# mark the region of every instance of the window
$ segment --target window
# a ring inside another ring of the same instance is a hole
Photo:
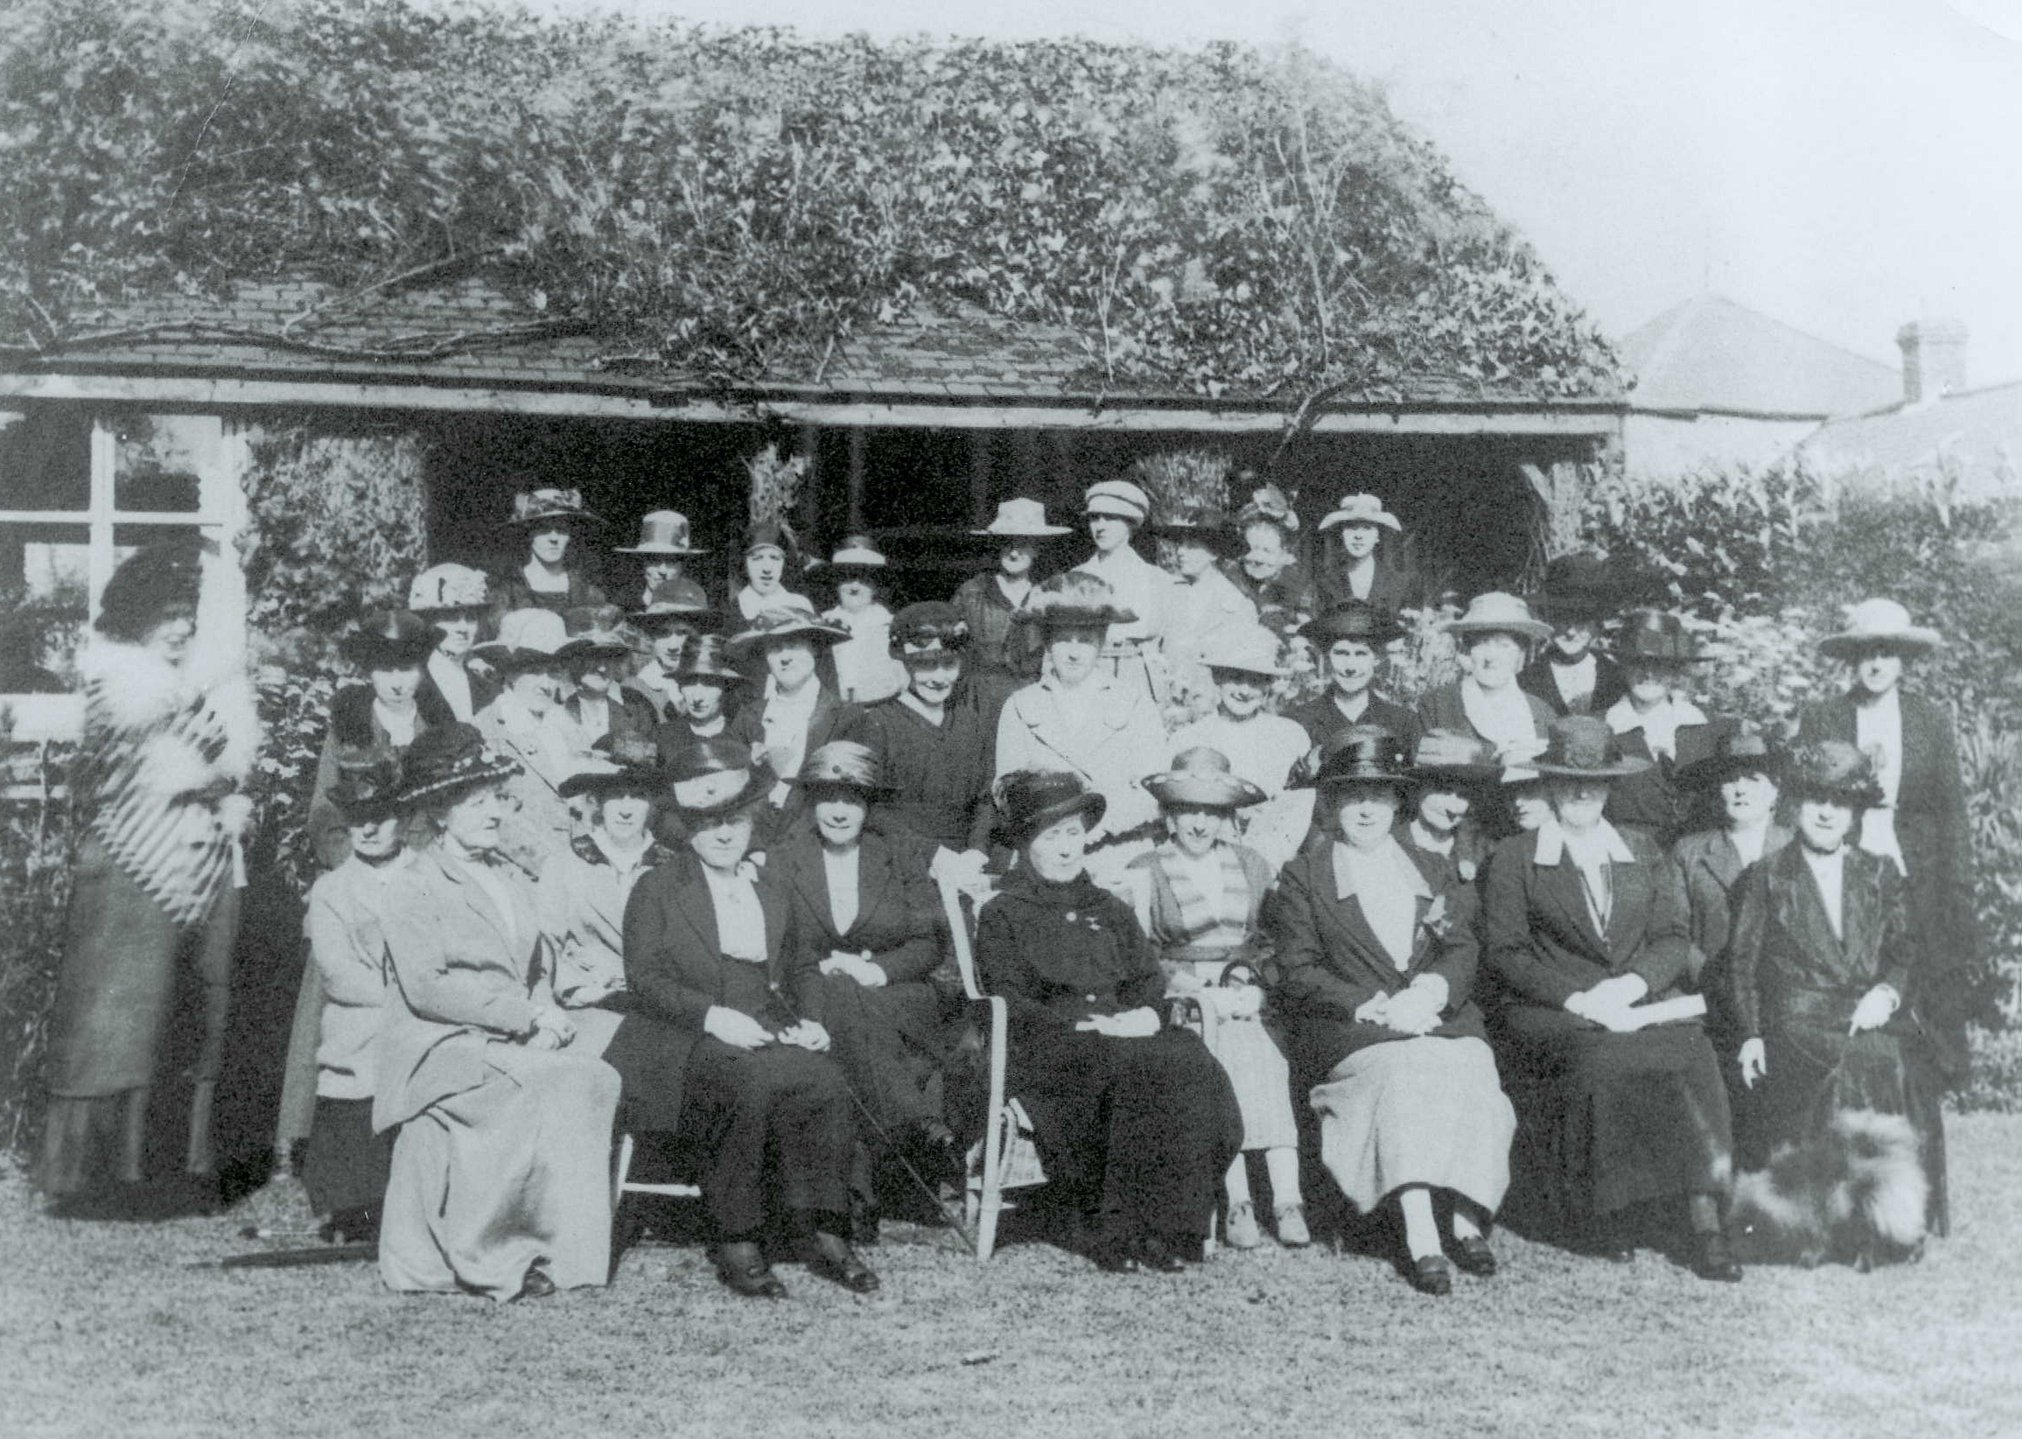
[[[80,717],[75,660],[105,584],[118,563],[142,545],[194,532],[211,541],[219,562],[209,565],[199,619],[211,643],[243,644],[243,593],[234,546],[242,521],[237,430],[214,415],[168,414],[49,405],[0,413],[0,698],[13,720],[12,739],[27,740],[74,735]]]

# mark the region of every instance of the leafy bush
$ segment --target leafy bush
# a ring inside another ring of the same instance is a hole
[[[62,954],[70,865],[69,830],[64,806],[30,803],[0,805],[0,1056],[0,1153],[18,1149],[31,1140],[42,1110],[42,1073],[46,1025]]]

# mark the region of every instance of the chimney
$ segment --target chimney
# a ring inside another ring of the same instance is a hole
[[[1946,318],[1929,318],[1906,323],[1896,336],[1902,355],[1904,402],[1913,404],[1963,390],[1966,383],[1966,343],[1968,332],[1962,321]]]

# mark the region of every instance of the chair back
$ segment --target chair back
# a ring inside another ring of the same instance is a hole
[[[979,980],[974,949],[976,918],[983,905],[998,892],[995,881],[987,876],[973,882],[943,876],[937,882],[960,976],[966,996],[972,1000],[984,999],[985,995]]]

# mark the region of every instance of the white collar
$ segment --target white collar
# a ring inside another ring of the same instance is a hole
[[[1430,898],[1431,892],[1422,873],[1392,836],[1387,836],[1382,844],[1365,853],[1339,840],[1333,842],[1331,858],[1337,900],[1345,901],[1366,891],[1372,893],[1404,890],[1416,897]]]
[[[1534,863],[1542,867],[1555,867],[1567,850],[1568,838],[1563,829],[1554,821],[1548,821],[1536,831]],[[1636,863],[1635,855],[1619,832],[1607,820],[1601,819],[1593,832],[1592,844],[1612,863]]]

